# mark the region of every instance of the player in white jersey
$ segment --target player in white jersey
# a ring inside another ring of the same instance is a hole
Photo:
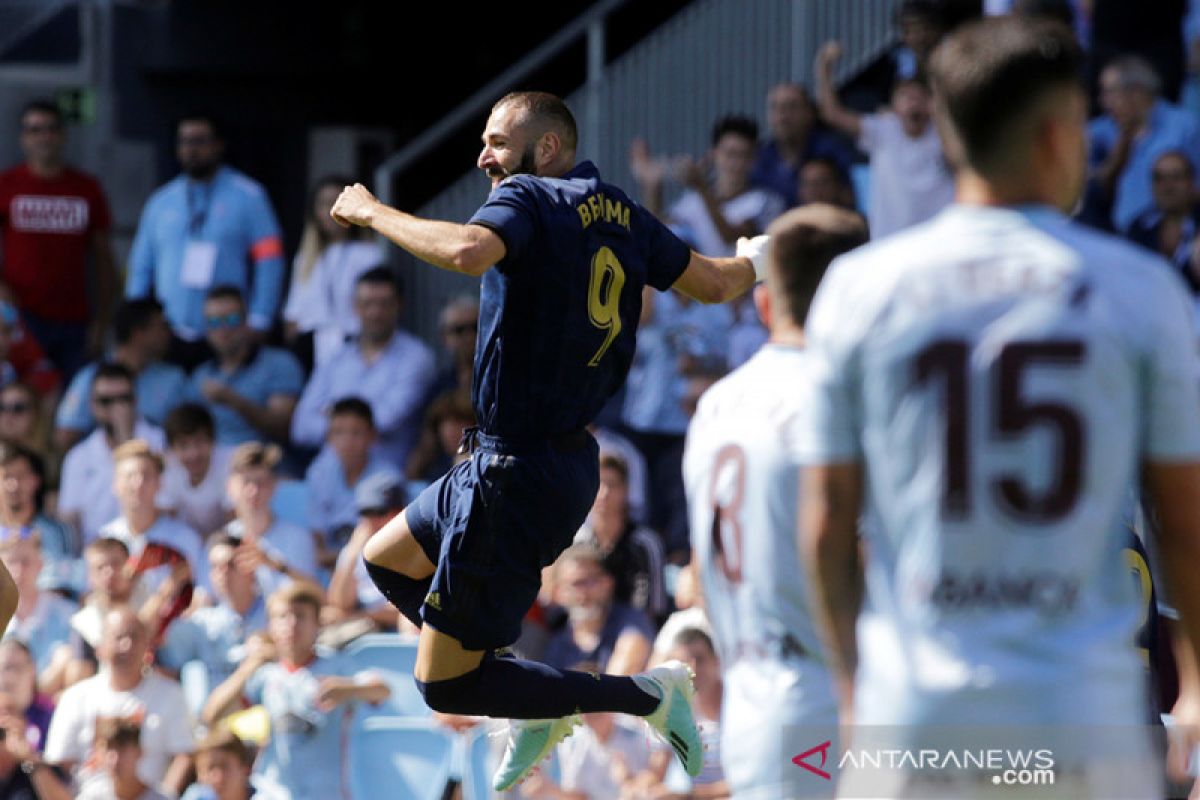
[[[938,120],[956,166],[958,202],[929,223],[846,255],[831,266],[807,320],[815,390],[801,443],[808,462],[803,478],[802,547],[818,601],[815,609],[855,742],[868,730],[897,747],[952,746],[943,727],[1014,726],[996,746],[1010,750],[1049,743],[1059,784],[1044,790],[1048,796],[1155,797],[1160,781],[1146,728],[1144,678],[1132,640],[1140,618],[1136,590],[1121,556],[1125,491],[1141,477],[1162,522],[1158,542],[1186,644],[1180,713],[1189,724],[1199,721],[1194,658],[1200,635],[1200,372],[1184,286],[1163,261],[1118,240],[1075,225],[1060,212],[1074,206],[1084,179],[1086,99],[1077,79],[1082,56],[1067,29],[1049,23],[1001,17],[961,28],[941,45],[931,60]],[[909,763],[884,791],[869,769],[845,769],[843,791],[878,796],[974,796],[1013,790],[995,772],[934,776]],[[860,509],[865,511],[865,605],[857,527]]]
[[[831,259],[867,241],[867,228],[860,215],[829,206],[811,205],[787,213],[769,226],[768,283],[754,295],[761,315],[772,338],[752,359],[704,393],[689,428],[683,466],[693,546],[721,664],[724,692],[721,726],[721,752],[724,774],[737,800],[789,800],[802,797],[833,797],[836,745],[827,752],[824,766],[818,753],[809,762],[816,770],[801,768],[791,760],[808,748],[836,738],[837,706],[832,684],[810,616],[806,583],[798,572],[796,543],[798,464],[790,448],[793,430],[806,411],[802,399],[807,373],[803,323],[818,283]]]

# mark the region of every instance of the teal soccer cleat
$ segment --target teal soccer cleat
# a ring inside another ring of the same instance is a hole
[[[574,727],[582,722],[578,714],[556,719],[528,720],[512,720],[509,726],[509,740],[503,757],[493,780],[493,790],[505,791],[527,776],[529,772],[551,753],[556,745],[571,734]]]
[[[654,733],[675,751],[689,776],[695,777],[700,773],[703,765],[703,747],[692,709],[694,689],[692,681],[694,676],[689,666],[677,661],[669,661],[633,677],[640,687],[661,697],[660,705],[644,719]]]

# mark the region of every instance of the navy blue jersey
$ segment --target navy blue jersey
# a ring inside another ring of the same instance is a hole
[[[525,175],[512,176],[499,184],[469,222],[492,229],[506,244],[506,256],[483,276],[472,398],[480,428],[493,435],[518,439],[544,438],[577,430],[590,423],[624,380],[633,356],[644,285],[665,291],[680,277],[690,259],[690,249],[655,218],[615,186],[602,182],[593,163],[583,161],[561,178],[542,178]]]

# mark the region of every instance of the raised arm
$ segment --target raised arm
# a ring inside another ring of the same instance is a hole
[[[332,218],[343,226],[356,225],[374,230],[420,259],[444,269],[478,277],[504,257],[506,250],[503,240],[494,232],[481,226],[422,219],[382,204],[360,183],[344,189],[331,210]]]
[[[861,131],[860,118],[858,114],[842,106],[835,89],[832,72],[834,63],[840,58],[842,51],[839,41],[828,41],[819,49],[814,67],[817,89],[818,108],[822,119],[828,124],[858,141]]]
[[[687,267],[673,285],[674,289],[697,301],[708,304],[726,302],[740,296],[751,288],[755,282],[765,280],[767,236],[761,235],[750,239],[740,238],[737,243],[737,256],[730,258],[714,258],[701,255],[693,251]]]

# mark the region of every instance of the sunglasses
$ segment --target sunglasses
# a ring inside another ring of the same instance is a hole
[[[17,402],[9,404],[0,404],[0,414],[23,414],[29,412],[31,409],[31,405],[24,402]]]
[[[116,404],[132,404],[134,400],[133,394],[108,395],[95,396],[95,402],[100,406],[106,408]]]
[[[224,328],[234,328],[243,324],[245,318],[243,313],[238,312],[234,312],[223,315],[205,315],[205,322],[208,329],[213,330]]]

